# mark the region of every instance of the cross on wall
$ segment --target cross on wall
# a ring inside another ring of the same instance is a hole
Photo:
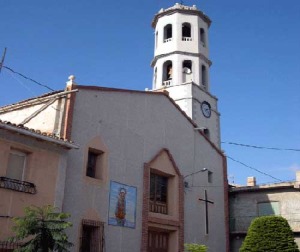
[[[205,202],[205,230],[207,235],[209,231],[209,228],[208,213],[208,203],[210,204],[214,204],[214,202],[209,200],[208,201],[207,194],[207,190],[204,190],[204,199],[199,198],[198,200]]]

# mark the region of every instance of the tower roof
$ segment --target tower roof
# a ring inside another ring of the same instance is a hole
[[[154,17],[153,21],[152,22],[152,27],[155,28],[157,23],[158,19],[166,15],[170,15],[174,13],[181,13],[188,14],[197,15],[205,21],[208,25],[208,27],[210,26],[211,22],[210,18],[201,11],[197,9],[196,5],[191,6],[193,7],[183,5],[178,3],[175,4],[175,5],[169,8],[165,9],[162,8]]]

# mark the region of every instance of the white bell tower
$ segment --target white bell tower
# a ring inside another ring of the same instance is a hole
[[[209,54],[208,31],[211,21],[207,16],[194,5],[192,7],[186,6],[176,3],[174,6],[167,9],[161,9],[155,16],[151,26],[155,29],[155,41],[154,58],[151,64],[154,70],[153,85],[152,91],[164,89],[168,91],[170,96],[181,108],[187,115],[193,119],[214,144],[220,147],[220,138],[219,115],[217,108],[217,98],[210,93],[209,69],[212,63],[209,59]]]

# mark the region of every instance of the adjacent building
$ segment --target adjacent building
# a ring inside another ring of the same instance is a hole
[[[63,206],[65,179],[67,164],[67,152],[71,149],[78,147],[72,143],[44,133],[26,128],[21,125],[16,125],[9,122],[0,121],[0,196],[1,200],[0,205],[0,242],[0,251],[10,251],[4,249],[13,249],[15,245],[4,242],[2,242],[13,235],[11,228],[13,224],[12,218],[24,215],[24,208],[31,205],[40,206],[49,205],[53,205],[61,210]]]
[[[255,177],[249,177],[248,180],[247,186],[231,186],[229,191],[230,205],[230,252],[238,252],[246,235],[251,222],[256,217],[268,215],[279,215],[286,218],[294,233],[295,240],[300,248],[300,183],[299,185],[300,177],[300,172],[296,172],[296,181],[261,185],[256,185],[256,181]]]

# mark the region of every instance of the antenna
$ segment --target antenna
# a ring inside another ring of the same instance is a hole
[[[5,58],[7,48],[5,47],[4,51],[0,65],[0,74],[2,69],[2,68]]]

